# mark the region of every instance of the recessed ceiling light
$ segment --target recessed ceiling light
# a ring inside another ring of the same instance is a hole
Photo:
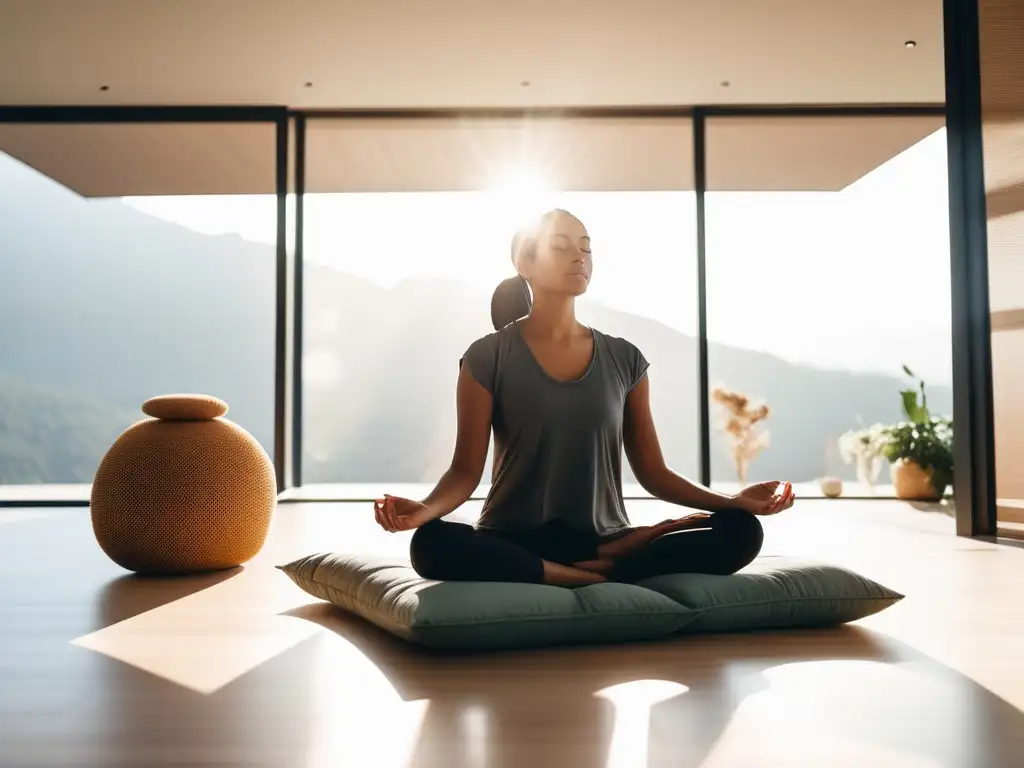
[[[915,48],[916,48],[917,44],[918,43],[914,40],[907,40],[904,44],[906,48],[910,49]]]

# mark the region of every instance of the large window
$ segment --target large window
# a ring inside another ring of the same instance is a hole
[[[829,474],[846,479],[846,495],[891,494],[888,468],[880,461],[874,487],[864,487],[855,462],[846,464],[838,441],[846,431],[904,419],[900,392],[924,380],[932,414],[951,416],[950,281],[945,132],[940,118],[916,117],[735,118],[707,120],[707,278],[710,387],[749,398],[748,412],[766,404],[769,416],[754,429],[769,432],[768,445],[757,453],[757,436],[748,442],[756,453],[747,470],[747,481],[780,478],[803,483],[802,493],[818,493],[817,479]],[[712,480],[721,488],[733,487],[740,478],[732,440],[712,421]],[[725,410],[714,397],[711,404],[712,419],[720,419]],[[904,364],[916,375],[913,380],[903,372]]]
[[[368,121],[320,120],[308,124],[304,231],[303,482],[339,484],[336,495],[362,497],[383,491],[421,493],[439,478],[451,459],[456,427],[455,392],[458,359],[473,340],[491,331],[489,305],[494,286],[514,273],[509,251],[512,232],[530,217],[556,205],[574,212],[588,226],[594,242],[595,279],[578,312],[582,321],[635,342],[650,359],[653,405],[668,460],[679,472],[698,473],[695,202],[692,187],[692,132],[689,120],[648,121]]]
[[[649,359],[654,413],[668,463],[682,474],[699,477],[698,292],[692,122],[687,118],[317,119],[305,121],[300,478],[328,496],[366,498],[382,491],[421,495],[446,469],[454,446],[456,361],[473,340],[490,332],[489,301],[496,283],[513,274],[508,246],[516,227],[550,207],[564,207],[583,219],[594,239],[595,279],[579,306],[581,321],[634,342]],[[159,393],[204,392],[226,399],[233,418],[273,453],[275,363],[275,359],[276,127],[273,123],[118,124],[0,124],[0,213],[4,220],[3,278],[0,282],[0,474],[1,498],[15,485],[86,487],[110,442],[140,417],[140,403]],[[791,478],[812,494],[825,474],[845,478],[845,496],[891,493],[884,462],[870,487],[841,453],[844,432],[902,419],[900,392],[924,379],[933,414],[952,414],[945,133],[939,117],[735,117],[706,119],[706,256],[712,482],[723,489],[766,478]],[[768,442],[742,467],[722,426],[730,393],[767,406]],[[627,495],[643,495],[626,468]]]
[[[254,434],[269,453],[272,449],[274,412],[275,128],[273,124],[166,124],[48,125],[0,124],[0,218],[3,222],[0,276],[0,483],[5,489],[24,484],[87,485],[92,479],[101,456],[121,431],[143,417],[139,405],[154,395],[200,391],[228,401],[229,417]]]

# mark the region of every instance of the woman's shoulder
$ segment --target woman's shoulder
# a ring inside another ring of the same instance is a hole
[[[603,332],[595,328],[591,328],[593,332],[606,347],[616,356],[632,357],[636,355],[642,355],[639,347],[629,340],[623,337],[616,336]]]
[[[507,358],[512,345],[512,334],[517,333],[515,326],[508,326],[478,338],[469,345],[462,357],[460,363],[466,365],[474,377],[486,388],[493,393],[500,377],[499,372],[503,367],[503,361]]]
[[[518,332],[513,324],[487,334],[478,338],[469,344],[464,354],[464,359],[483,361],[489,361],[490,365],[496,366],[500,358],[504,358],[512,347],[514,335]]]
[[[595,330],[596,337],[608,352],[612,362],[612,367],[617,373],[627,394],[635,386],[646,373],[649,367],[648,361],[638,347],[627,339],[602,333]]]
[[[476,339],[469,345],[469,349],[477,351],[494,351],[501,347],[509,344],[514,335],[517,331],[514,322],[498,330],[489,333]]]

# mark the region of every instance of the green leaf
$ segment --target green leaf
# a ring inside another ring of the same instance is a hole
[[[901,395],[904,412],[906,414],[908,421],[915,422],[914,416],[918,410],[917,397],[917,392],[914,390],[901,390],[900,395]]]
[[[903,390],[901,393],[904,411],[909,421],[915,424],[924,424],[930,422],[930,414],[926,408],[918,404],[918,393],[914,390]]]
[[[911,378],[916,378],[915,374],[910,370],[908,366],[904,364],[902,367],[906,375]]]

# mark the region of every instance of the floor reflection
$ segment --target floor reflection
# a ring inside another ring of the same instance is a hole
[[[837,743],[845,743],[860,765],[869,754],[877,765],[1002,766],[1024,746],[1024,715],[971,680],[891,638],[852,625],[834,629],[692,637],[609,648],[571,648],[515,653],[465,655],[419,650],[325,604],[312,604],[288,613],[316,623],[352,644],[383,673],[405,701],[429,701],[410,764],[422,768],[438,766],[592,766],[637,765],[683,768],[739,764],[757,750],[748,739],[769,724],[772,748],[788,743],[792,765],[834,764]],[[486,760],[470,759],[465,723],[469,713],[487,726],[477,730]],[[999,723],[999,735],[978,732]]]

